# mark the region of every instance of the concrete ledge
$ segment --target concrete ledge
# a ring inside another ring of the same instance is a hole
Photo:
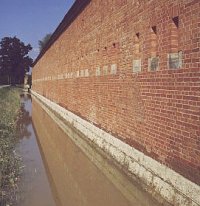
[[[82,133],[91,141],[110,155],[123,167],[124,167],[129,175],[131,174],[133,177],[138,179],[145,185],[145,189],[149,192],[155,197],[160,196],[164,199],[169,203],[176,206],[200,206],[200,187],[164,165],[161,164],[155,160],[145,155],[141,152],[137,150],[106,132],[62,107],[46,98],[33,91],[32,90],[32,94],[38,98],[45,104],[53,110]]]

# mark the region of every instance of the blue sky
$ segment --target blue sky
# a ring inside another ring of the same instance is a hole
[[[30,43],[33,47],[33,51],[29,54],[32,58],[36,58],[38,54],[38,40],[40,40],[48,33],[53,33],[53,32],[61,21],[69,9],[73,5],[74,0],[0,0],[0,39],[6,36],[12,36],[10,37],[17,36],[21,40],[26,43]]]

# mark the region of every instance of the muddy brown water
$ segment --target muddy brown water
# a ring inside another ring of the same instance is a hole
[[[114,165],[111,160],[101,155],[101,153],[82,139],[78,133],[69,127],[63,131],[60,127],[63,123],[50,111],[44,108],[38,100],[34,98],[31,99],[30,95],[24,94],[22,98],[23,107],[22,108],[23,114],[20,126],[21,134],[21,139],[19,144],[18,151],[22,157],[24,168],[19,187],[20,192],[19,197],[20,202],[18,206],[155,206],[160,205],[155,201],[135,183],[134,183],[118,169]]]

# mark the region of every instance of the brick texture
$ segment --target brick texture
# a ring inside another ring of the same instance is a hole
[[[36,63],[33,69],[33,90],[55,102],[112,134],[149,156],[166,165],[200,186],[200,54],[199,50],[200,26],[200,2],[196,0],[152,0],[148,1],[142,0],[92,0],[86,7],[48,49]]]

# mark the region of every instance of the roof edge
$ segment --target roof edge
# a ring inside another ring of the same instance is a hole
[[[64,17],[63,19],[56,29],[47,43],[37,57],[34,62],[32,66],[33,68],[37,63],[42,57],[46,52],[54,43],[60,36],[71,24],[79,15],[91,1],[92,0],[75,0],[74,4],[72,6]]]

